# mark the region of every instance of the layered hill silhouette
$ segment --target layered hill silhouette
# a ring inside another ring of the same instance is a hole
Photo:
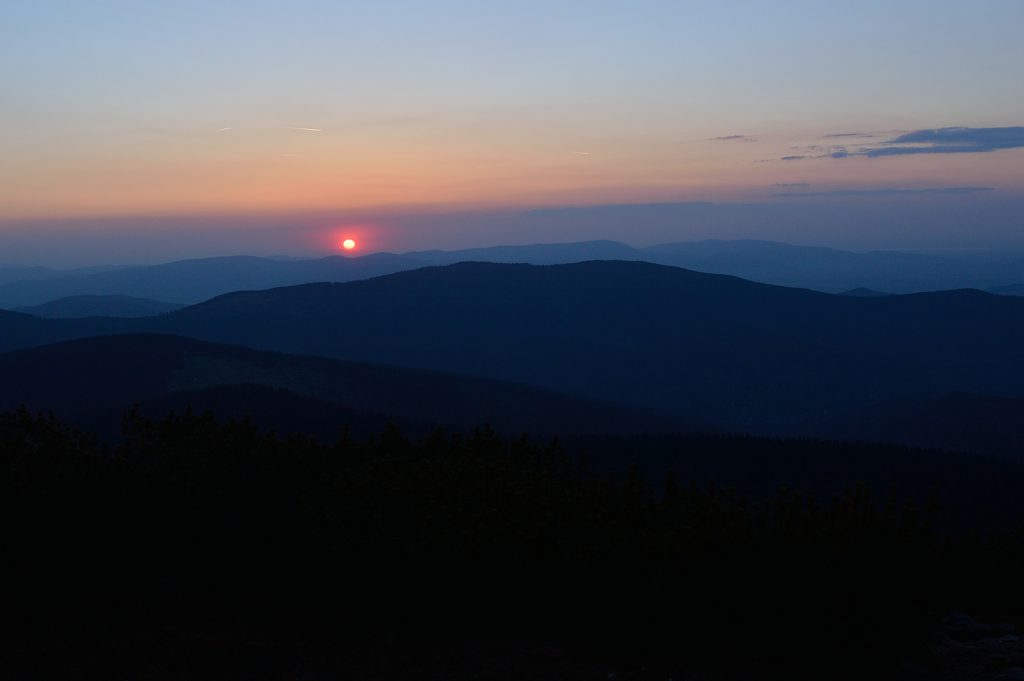
[[[157,265],[133,267],[97,272],[72,272],[65,275],[13,281],[0,285],[0,305],[9,309],[38,305],[60,298],[84,295],[129,295],[180,304],[193,304],[227,292],[244,289],[264,289],[317,281],[343,281],[365,278],[421,266],[417,261],[390,254],[376,254],[358,258],[347,258],[340,256],[308,260],[290,260],[244,256],[219,257],[179,261]]]
[[[182,305],[143,298],[119,295],[81,295],[57,299],[37,306],[17,308],[16,311],[40,317],[51,318],[116,317],[141,317],[152,316],[180,309]]]
[[[934,397],[899,400],[887,400],[846,413],[831,421],[815,425],[807,434],[823,438],[888,442],[951,451],[974,451],[1024,461],[1024,398],[953,393]]]
[[[1001,295],[1024,296],[1024,284],[1012,284],[1010,285],[995,287],[989,289],[990,293]]]
[[[125,268],[110,265],[92,266],[69,269],[59,269],[35,265],[0,264],[0,285],[15,282],[48,279],[53,279],[76,276],[83,276]]]
[[[106,435],[116,435],[124,410],[138,404],[145,415],[160,419],[172,410],[211,411],[224,418],[250,417],[262,427],[335,439],[346,427],[355,435],[379,434],[390,421],[413,433],[441,427],[461,429],[490,424],[501,432],[543,435],[601,432],[620,433],[686,429],[682,421],[605,403],[499,381],[420,370],[264,352],[179,337],[143,334],[95,337],[0,354],[0,412],[23,405],[34,411],[52,411],[84,428]]]
[[[0,285],[16,281],[31,280],[53,276],[59,276],[61,272],[45,267],[37,266],[0,264]]]
[[[842,292],[841,295],[853,297],[883,297],[891,294],[862,287]]]
[[[128,295],[191,305],[228,292],[270,288],[317,282],[345,282],[419,268],[468,261],[538,264],[564,264],[594,260],[624,260],[649,262],[713,273],[734,275],[760,282],[834,292],[863,288],[902,293],[971,287],[983,289],[1019,284],[1024,265],[1023,257],[952,254],[942,256],[888,251],[860,253],[755,240],[722,241],[708,240],[636,248],[614,241],[598,241],[494,247],[447,251],[423,251],[400,254],[378,253],[357,257],[334,256],[316,259],[288,259],[239,256],[187,260],[145,267],[101,268],[63,272],[38,268],[0,268],[0,307],[17,308],[38,305],[60,298],[83,295]]]
[[[956,393],[1024,397],[1024,365],[1018,358],[1024,343],[1024,300],[968,290],[876,298],[838,296],[752,283],[740,279],[636,262],[590,262],[546,267],[473,263],[423,269],[344,284],[319,284],[231,294],[160,317],[141,319],[42,320],[10,313],[0,316],[0,350],[24,347],[71,338],[114,333],[166,333],[275,351],[429,369],[517,382],[597,400],[605,400],[741,430],[798,433],[883,400],[914,400]]]

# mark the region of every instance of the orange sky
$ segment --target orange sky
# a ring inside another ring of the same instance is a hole
[[[239,3],[230,0],[130,3],[125,0],[0,2],[0,231],[104,229],[166,216],[333,213],[342,225],[365,214],[409,210],[450,211],[618,203],[775,200],[774,194],[985,187],[993,198],[1024,193],[1024,43],[1019,36],[1024,4],[999,0],[917,3],[730,0],[694,4],[661,0],[483,3],[466,0],[348,2],[305,0]],[[951,127],[1018,130],[1003,146],[870,158],[864,153],[907,132]]]

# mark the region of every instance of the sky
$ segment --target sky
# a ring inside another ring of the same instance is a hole
[[[359,236],[361,250],[457,247],[588,238],[614,238],[636,244],[710,237],[785,239],[855,248],[1023,248],[1024,146],[1024,3],[1019,0],[691,1],[520,0],[516,2],[290,0],[204,1],[7,0],[0,9],[0,262],[100,263],[121,259],[149,261],[231,252],[312,254],[331,250],[345,234]],[[670,217],[642,229],[610,224],[537,227],[534,211],[540,208],[711,202],[719,207],[715,220]],[[873,219],[869,230],[828,218],[830,211]]]

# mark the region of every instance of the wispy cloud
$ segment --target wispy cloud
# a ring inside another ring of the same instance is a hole
[[[815,153],[782,156],[779,160],[786,161],[795,161],[808,159],[837,158],[845,158],[858,152],[852,152],[844,145],[836,144],[834,145],[814,145],[798,147],[791,147],[791,149]]]
[[[803,198],[810,197],[859,197],[911,195],[929,194],[936,195],[965,195],[991,191],[994,187],[978,186],[960,186],[959,187],[903,188],[854,189],[806,192],[788,192],[772,194],[773,196],[790,198],[797,197]],[[794,185],[775,185],[779,186],[796,186]]]
[[[591,155],[591,152],[585,151],[573,151],[572,153],[576,155],[587,156]]]
[[[1007,149],[1024,148],[1024,126],[982,128],[952,127],[919,130],[903,133],[889,139],[875,142],[853,143],[851,149],[842,144],[823,147],[817,145],[802,147],[805,151],[822,151],[812,155],[794,155],[784,156],[779,160],[788,161],[825,158],[840,159],[855,157],[877,158],[881,157],[928,154],[984,153]],[[825,135],[825,139],[869,137],[876,137],[871,133],[850,132]]]
[[[898,136],[884,143],[888,146],[864,149],[861,154],[873,158],[887,156],[918,154],[953,153],[982,153],[1000,150],[1024,147],[1024,126],[992,128],[945,128],[915,131]]]
[[[800,188],[807,187],[811,186],[810,183],[804,182],[792,182],[790,183],[775,183],[774,186],[781,188]]]
[[[292,127],[291,126],[284,128],[288,130],[307,132],[322,132],[322,129],[307,127]]]
[[[831,153],[832,158],[844,158],[850,156],[864,156],[870,158],[924,154],[985,153],[1000,150],[1024,147],[1024,126],[983,128],[953,127],[933,129],[923,129],[902,134],[888,140],[881,142],[881,146],[871,146],[861,145],[857,150],[841,154]]]
[[[731,134],[733,135],[720,136],[711,138],[712,141],[725,141],[748,140],[753,141],[751,137],[747,135],[739,134]]]
[[[223,127],[218,129],[217,131],[219,132],[223,132],[230,131],[233,129],[231,126],[226,126],[228,127]]]
[[[874,134],[861,132],[846,132],[842,133],[825,134],[824,138],[866,138],[877,137]]]

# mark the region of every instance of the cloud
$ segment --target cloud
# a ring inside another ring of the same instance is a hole
[[[307,127],[292,127],[291,126],[284,128],[286,129],[295,131],[312,132],[322,132],[322,129]]]
[[[876,196],[919,195],[925,194],[938,195],[966,195],[991,191],[994,187],[978,186],[962,186],[958,187],[904,188],[851,189],[809,192],[789,192],[772,194],[776,197],[843,197]],[[779,186],[795,186],[793,185],[775,185]]]
[[[823,137],[828,138],[840,138],[863,137],[872,137],[876,136],[869,133],[859,132],[846,132],[844,133],[838,133],[828,134]]]
[[[734,134],[732,135],[721,136],[712,138],[710,138],[714,141],[723,141],[742,140],[746,140],[750,139],[748,135]]]
[[[798,188],[807,187],[811,186],[810,183],[804,182],[793,182],[791,183],[775,183],[774,186],[781,188]]]
[[[591,152],[585,151],[574,151],[570,153],[577,155],[586,156],[592,155],[591,154]]]
[[[918,130],[903,134],[882,143],[886,146],[863,148],[854,154],[872,158],[919,154],[985,153],[1000,150],[1024,147],[1024,126],[979,128],[955,127]]]
[[[805,147],[794,147],[797,149],[814,152],[824,152],[811,155],[790,155],[781,157],[781,161],[794,161],[808,159],[833,158],[837,159],[841,158],[845,158],[856,152],[850,152],[844,145],[834,145],[826,149],[819,145],[813,145]]]

